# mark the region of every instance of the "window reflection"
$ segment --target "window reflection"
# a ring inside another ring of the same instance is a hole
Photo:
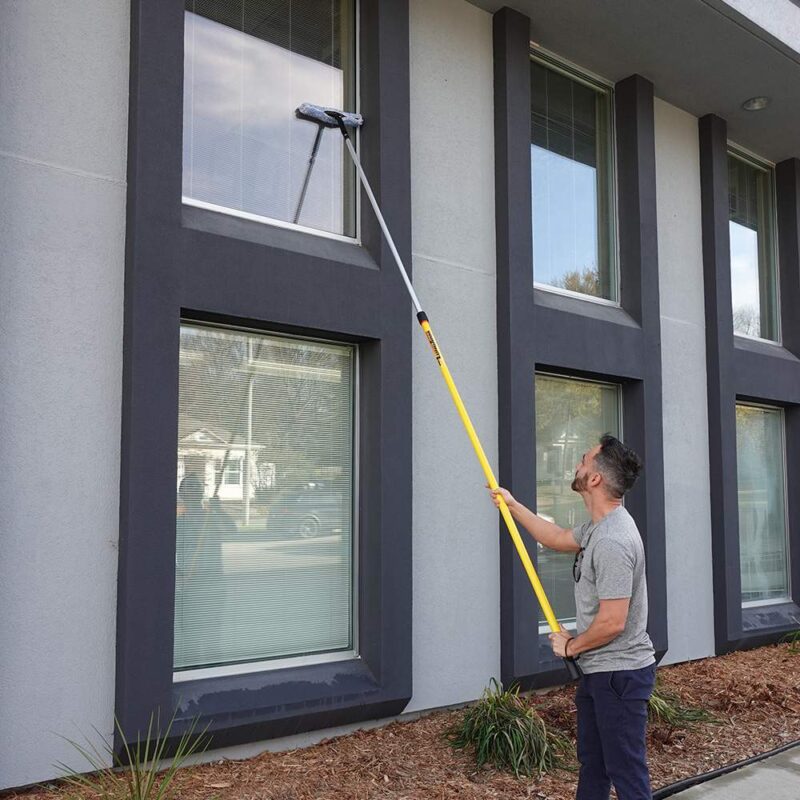
[[[610,168],[610,100],[608,94],[533,61],[531,65],[531,165],[534,280],[539,283],[607,299],[615,299]]]
[[[619,437],[620,400],[618,386],[542,375],[535,377],[536,445],[536,493],[537,513],[561,526],[573,528],[586,520],[586,510],[581,497],[570,488],[577,464],[583,454],[597,444],[601,435],[607,432]],[[538,573],[557,618],[568,625],[575,622],[574,584],[572,573],[573,554],[556,553],[538,545]],[[540,611],[540,624],[546,624]]]
[[[300,209],[300,198],[319,126],[295,116],[295,109],[303,102],[338,108],[354,108],[354,5],[340,0],[309,0],[295,4],[269,0],[188,0],[186,4],[185,35],[183,192],[186,199],[348,236],[355,235],[353,166],[345,160],[342,138],[333,130],[324,131],[310,177],[307,193]]]
[[[785,459],[783,441],[783,416],[781,410],[742,405],[736,405],[737,436],[737,470],[742,603],[749,603],[789,598],[787,553],[785,487]]]
[[[312,654],[352,648],[353,478],[353,385],[354,351],[348,347],[186,325],[181,330],[176,539],[175,666],[176,670]]]
[[[728,161],[729,191],[729,220],[733,322],[734,331],[739,334],[774,340],[778,338],[776,267],[774,243],[774,209],[772,171],[755,165],[730,154]]]

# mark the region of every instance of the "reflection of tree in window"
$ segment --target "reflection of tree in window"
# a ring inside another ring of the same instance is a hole
[[[774,231],[773,173],[771,168],[757,166],[729,153],[728,162],[729,206],[729,223],[733,328],[736,333],[774,340],[778,337],[776,267]]]
[[[178,506],[177,553],[190,554],[177,565],[175,635],[176,669],[344,650],[353,647],[352,567],[353,563],[353,476],[354,347],[186,324],[181,327],[179,398],[179,470],[204,480],[204,494],[194,524]],[[213,562],[193,558],[192,553],[212,545],[219,557]],[[189,590],[186,563],[203,566]],[[216,613],[205,613],[212,604]]]
[[[606,431],[619,436],[619,389],[611,385],[539,374],[535,379],[535,391],[537,475],[536,496],[537,512],[565,527],[573,527],[585,520],[586,514],[582,498],[570,488],[577,463],[585,452],[597,444],[600,436]],[[571,556],[551,552],[538,547],[539,574],[557,617],[564,622],[570,622],[575,616]]]
[[[608,92],[567,76],[560,71],[531,61],[531,171],[534,280],[539,283],[608,299],[616,299],[613,262],[614,242],[610,158],[610,96]]]
[[[783,418],[780,410],[738,404],[736,408],[737,446],[737,481],[739,520],[740,562],[743,603],[788,597],[788,585],[784,479]]]

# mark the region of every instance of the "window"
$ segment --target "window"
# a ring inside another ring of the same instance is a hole
[[[355,110],[356,98],[355,0],[306,0],[290,4],[280,0],[186,0],[185,20],[183,202],[349,237],[355,236],[355,173],[338,132],[296,117],[295,110],[302,103]]]
[[[574,527],[586,520],[586,511],[581,497],[570,488],[577,464],[584,452],[598,444],[601,434],[608,432],[616,436],[621,436],[620,414],[621,410],[619,386],[538,374],[535,379],[536,439],[536,492],[537,514],[564,527]],[[538,573],[557,618],[565,624],[574,624],[575,610],[572,571],[573,555],[556,553],[538,545]],[[540,626],[546,627],[540,611]]]
[[[611,90],[568,69],[538,58],[531,60],[531,162],[533,253],[534,281],[539,284],[613,301],[618,300],[612,149]]]
[[[745,606],[789,599],[787,527],[786,520],[784,422],[781,409],[738,404],[736,411],[738,504],[742,601]]]
[[[729,152],[728,159],[730,256],[734,332],[743,335],[779,341],[778,305],[776,271],[776,218],[773,168],[736,152]]]
[[[291,658],[354,652],[353,532],[353,468],[355,351],[353,347],[186,324],[181,327],[178,459],[183,473],[177,499],[174,669],[178,672],[216,666],[249,664]]]

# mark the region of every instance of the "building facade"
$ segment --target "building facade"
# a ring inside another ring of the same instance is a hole
[[[662,664],[701,658],[775,641],[800,625],[800,369],[800,6],[790,0],[566,3],[441,0],[124,0],[0,3],[0,282],[0,441],[8,469],[0,491],[0,790],[49,779],[76,756],[63,737],[141,731],[156,709],[180,731],[196,719],[213,734],[212,756],[292,747],[389,718],[475,700],[493,676],[531,688],[563,683],[567,674],[549,651],[546,626],[414,315],[408,295],[338,134],[295,113],[302,102],[359,111],[365,120],[354,139],[367,174],[499,481],[525,503],[564,526],[580,523],[583,505],[569,489],[575,462],[608,430],[642,454],[646,471],[625,502],[642,531],[647,556],[651,634]],[[527,543],[561,624],[574,625],[571,564]]]

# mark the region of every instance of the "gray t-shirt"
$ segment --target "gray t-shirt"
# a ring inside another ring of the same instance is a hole
[[[573,530],[574,539],[584,550],[581,556],[580,579],[575,585],[578,635],[587,630],[599,611],[599,600],[631,598],[626,624],[623,632],[607,644],[579,655],[579,664],[584,673],[590,673],[643,668],[655,662],[654,649],[646,629],[648,609],[644,548],[635,522],[623,506],[619,506],[595,524],[589,521]]]

